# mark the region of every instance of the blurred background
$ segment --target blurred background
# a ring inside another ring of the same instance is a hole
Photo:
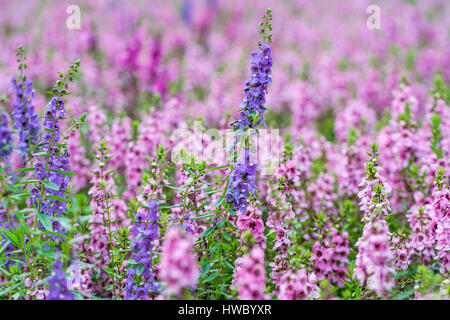
[[[175,97],[178,103],[176,111],[188,119],[202,118],[209,126],[226,126],[235,115],[243,98],[243,85],[249,74],[250,51],[257,49],[259,25],[262,16],[269,7],[273,10],[273,83],[268,96],[267,124],[298,136],[306,128],[312,128],[331,142],[347,136],[346,123],[341,123],[335,128],[335,118],[349,106],[364,113],[368,131],[373,130],[389,108],[393,90],[398,84],[403,73],[409,80],[419,102],[416,112],[421,114],[433,78],[439,73],[447,83],[450,79],[450,2],[445,0],[422,1],[328,0],[313,1],[297,0],[286,1],[192,0],[169,1],[159,0],[137,1],[106,0],[94,1],[17,1],[0,0],[0,94],[2,107],[10,111],[12,94],[10,80],[16,69],[15,50],[20,43],[25,46],[28,58],[28,77],[33,81],[36,92],[35,107],[42,110],[47,100],[45,92],[52,87],[59,71],[63,72],[74,59],[81,59],[81,76],[68,103],[72,113],[77,116],[93,105],[104,109],[109,119],[127,116],[133,119],[142,119],[152,110],[164,111],[164,103]],[[371,4],[380,7],[380,29],[369,29],[366,24],[370,14],[365,11]],[[80,28],[70,29],[67,24],[73,12],[67,13],[68,7],[74,5],[80,7]]]

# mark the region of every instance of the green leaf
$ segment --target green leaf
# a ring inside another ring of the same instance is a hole
[[[224,262],[230,269],[234,270],[235,267],[229,262],[225,259],[224,258]]]
[[[18,248],[21,248],[20,241],[20,240],[15,233],[12,232],[3,227],[0,227],[0,233],[9,241],[15,246]]]
[[[225,232],[224,234],[223,232],[223,237],[228,241],[232,240],[231,239],[231,238],[230,234],[229,234]]]
[[[216,252],[220,247],[220,243],[216,243],[210,250],[210,252]]]
[[[145,268],[145,266],[141,264],[139,264],[136,269],[136,273],[137,275],[141,275]]]
[[[395,300],[401,300],[406,298],[414,294],[415,290],[413,289],[411,289],[403,293],[397,295],[392,298]]]
[[[201,270],[201,274],[204,275],[209,271],[210,265],[207,261],[203,264],[202,263]]]
[[[52,182],[48,181],[43,181],[43,185],[44,184],[46,188],[56,191],[59,191],[59,186]]]
[[[19,212],[22,214],[25,214],[35,212],[35,209],[27,208],[25,208],[18,211]]]
[[[65,175],[72,176],[76,176],[78,175],[74,173],[61,170],[52,169],[54,170],[49,170],[51,171],[59,173]]]
[[[34,153],[31,155],[36,156],[48,156],[49,155],[48,152],[37,152],[39,153]]]
[[[22,185],[28,184],[31,183],[39,183],[42,181],[38,180],[29,180],[25,181],[18,183],[15,185],[13,186],[16,187]]]
[[[34,168],[22,168],[18,169],[11,171],[13,173],[18,172],[33,171],[36,169]]]
[[[41,146],[48,144],[48,142],[42,142],[44,143],[37,144],[29,148],[28,147],[28,151],[32,151],[40,147]]]
[[[17,199],[20,201],[20,198],[25,197],[29,197],[30,195],[30,193],[28,192],[26,193],[22,193],[14,195],[8,196],[8,198]]]
[[[218,273],[214,273],[212,274],[202,281],[202,283],[210,282],[211,281],[215,279],[218,275]]]
[[[13,290],[23,285],[24,283],[24,281],[20,281],[20,282],[8,287],[4,290],[0,292],[0,296],[3,296],[8,293],[8,292]]]
[[[47,231],[53,231],[52,227],[52,223],[50,217],[43,213],[37,213],[39,220]]]
[[[214,231],[215,227],[211,227],[209,228],[203,232],[200,236],[201,237],[205,237],[212,233]]]
[[[179,188],[168,185],[164,185],[164,187],[165,187],[176,190],[180,192],[182,191],[182,188]]]
[[[3,253],[3,252],[11,242],[8,240],[6,241],[5,242],[5,243],[0,250],[0,254]]]
[[[71,203],[71,201],[62,197],[54,195],[49,195],[45,197],[59,201],[62,201],[67,203]]]
[[[206,174],[212,171],[217,170],[223,169],[226,168],[231,167],[231,165],[224,165],[222,166],[221,166],[210,169],[204,172],[206,173],[203,174]]]
[[[213,207],[216,207],[220,205],[225,199],[224,197],[220,197],[216,202]]]
[[[224,226],[225,220],[222,220],[217,223],[217,228],[220,228],[218,229],[222,228],[223,224]]]
[[[50,234],[58,236],[64,239],[67,239],[67,236],[63,234],[55,232],[48,230],[44,230],[45,232]]]

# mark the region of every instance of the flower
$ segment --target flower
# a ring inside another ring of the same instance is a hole
[[[273,62],[271,55],[271,49],[270,45],[262,43],[264,44],[260,44],[259,50],[252,52],[251,69],[250,79],[245,82],[244,91],[245,97],[241,105],[241,110],[239,114],[239,118],[234,125],[234,128],[253,128],[264,121],[264,113],[266,109],[264,105],[266,101],[265,95],[266,95],[269,84],[272,84],[272,80],[271,69]]]
[[[372,127],[376,119],[376,114],[374,109],[370,108],[364,103],[358,100],[354,100],[349,102],[347,106],[336,115],[335,127],[335,131],[336,135],[340,141],[345,141],[349,133],[350,128],[354,128],[356,131],[361,132],[369,131]]]
[[[365,166],[366,169],[365,174],[366,174],[359,186],[363,189],[357,194],[360,199],[360,208],[364,215],[364,220],[372,220],[381,217],[386,217],[391,210],[389,202],[387,199],[387,195],[392,191],[391,187],[385,180],[381,173],[381,167],[378,166],[378,147],[375,143],[371,145],[370,159]]]
[[[411,208],[411,213],[407,216],[409,224],[412,230],[412,231],[408,239],[408,244],[411,250],[403,249],[401,255],[399,255],[399,261],[403,266],[407,265],[403,257],[409,254],[415,254],[419,263],[430,262],[435,256],[436,232],[437,222],[432,219],[432,204],[426,204],[428,205]]]
[[[434,200],[432,205],[433,215],[434,220],[436,223],[436,243],[437,257],[441,262],[440,271],[444,274],[449,272],[450,268],[450,189],[448,184],[440,189],[436,187],[433,193]]]
[[[31,144],[35,144],[38,142],[40,126],[38,115],[35,111],[35,107],[32,103],[32,99],[34,98],[34,92],[31,81],[26,79],[26,77],[22,74],[17,77],[14,76],[11,81],[13,86],[13,91],[16,95],[16,99],[13,104],[14,109],[13,114],[13,118],[15,122],[14,127],[18,129],[19,141],[20,157],[24,158],[28,151],[27,151]]]
[[[228,188],[226,192],[227,201],[231,203],[233,210],[239,210],[243,213],[245,213],[247,205],[247,199],[248,193],[253,194],[256,190],[255,182],[255,178],[256,164],[250,164],[247,156],[244,163],[237,163],[231,175],[229,184]]]
[[[267,295],[265,293],[265,282],[266,278],[265,274],[264,257],[264,250],[259,246],[255,246],[250,252],[250,253],[242,257],[241,262],[235,272],[235,276],[234,283],[238,289],[240,299],[247,300],[262,300],[267,299]]]
[[[282,275],[278,298],[280,300],[300,300],[315,299],[320,296],[320,290],[316,283],[317,279],[314,273],[308,274],[305,269],[301,269],[294,273],[290,268]]]
[[[375,221],[371,221],[364,226],[363,235],[357,242],[358,252],[356,259],[354,273],[357,280],[363,284],[367,284],[368,288],[372,290],[381,296],[387,296],[390,292],[394,285],[393,275],[395,270],[391,265],[393,262],[394,256],[390,248],[390,240],[388,227],[384,219],[379,219]]]
[[[30,200],[38,209],[40,201],[40,211],[50,217],[59,216],[67,210],[67,202],[59,199],[60,198],[65,199],[70,180],[70,176],[63,172],[70,172],[69,167],[70,163],[69,159],[70,155],[66,146],[59,144],[61,138],[60,131],[59,118],[65,116],[66,112],[64,106],[64,101],[58,97],[53,97],[48,104],[43,123],[43,127],[47,130],[42,134],[41,143],[45,143],[42,147],[46,155],[45,162],[37,161],[34,166],[35,168],[34,177],[39,180],[45,180],[43,194],[38,196],[35,189],[30,194]],[[54,232],[63,233],[60,223],[55,219],[52,223]]]
[[[192,252],[193,248],[193,240],[191,235],[187,233],[183,233],[177,226],[172,226],[167,232],[162,248],[162,252],[160,264],[160,275],[161,279],[166,285],[165,291],[168,296],[175,296],[180,297],[182,294],[184,289],[190,288],[196,285],[198,280],[199,269],[196,263],[197,259],[196,254]]]
[[[241,104],[241,108],[238,120],[232,124],[235,130],[247,132],[248,129],[253,129],[260,123],[265,122],[264,117],[267,88],[272,82],[271,69],[273,62],[271,55],[271,48],[269,44],[260,43],[259,50],[252,52],[251,69],[250,79],[246,81],[244,88],[245,98]],[[256,191],[255,182],[255,173],[257,164],[252,162],[250,158],[250,146],[248,142],[249,137],[245,136],[245,142],[243,159],[238,160],[231,175],[228,188],[226,192],[227,201],[232,204],[232,210],[239,210],[245,214],[247,203],[247,197],[249,193],[252,194]]]
[[[348,256],[351,250],[349,247],[349,242],[347,239],[349,235],[345,232],[340,235],[337,229],[333,228],[329,234],[327,234],[322,242],[317,242],[313,245],[312,250],[311,260],[314,264],[314,272],[318,280],[323,280],[326,276],[340,287],[344,287],[344,282],[349,280],[346,274],[348,270],[348,263],[349,261]]]
[[[35,300],[33,299],[40,300],[45,300],[47,297],[49,293],[45,285],[38,285],[39,281],[39,279],[34,281],[29,278],[25,278],[25,287],[27,288],[27,292],[26,292],[28,301],[29,300]]]
[[[52,275],[49,279],[49,291],[48,295],[46,299],[49,300],[74,300],[74,296],[69,290],[67,286],[66,272],[63,269],[63,263],[57,260],[53,263],[52,270]]]
[[[7,113],[3,112],[1,113],[0,114],[0,159],[4,158],[9,158],[10,155],[12,150],[11,141],[12,143],[12,136],[10,131],[8,127],[9,119],[9,117]]]
[[[372,290],[381,296],[387,295],[394,286],[394,280],[392,276],[395,270],[392,266],[394,263],[394,254],[390,247],[390,233],[385,219],[390,208],[387,196],[391,190],[388,184],[385,183],[383,178],[380,173],[380,169],[377,165],[378,155],[378,146],[375,142],[371,146],[370,158],[366,165],[366,176],[361,184],[365,188],[358,193],[360,200],[361,211],[364,213],[364,227],[362,236],[358,240],[356,244],[358,251],[355,263],[354,275],[359,282],[363,284],[367,284],[368,288]]]
[[[96,167],[92,169],[91,187],[87,194],[91,197],[89,204],[93,212],[89,220],[90,238],[88,242],[82,244],[83,250],[86,254],[86,262],[91,264],[100,271],[95,279],[95,290],[102,291],[102,286],[110,284],[111,280],[107,272],[101,268],[110,262],[113,238],[112,233],[118,231],[120,225],[123,221],[126,211],[126,205],[123,200],[115,197],[116,191],[113,174],[107,174],[109,167],[109,150],[104,141],[100,141],[100,145],[96,147],[96,158],[97,160]]]
[[[152,257],[154,246],[154,242],[158,236],[158,222],[160,218],[157,214],[158,210],[158,203],[154,200],[148,201],[148,208],[140,207],[135,217],[135,223],[131,230],[134,237],[135,238],[131,244],[131,248],[134,250],[132,254],[132,259],[136,262],[135,266],[127,270],[127,278],[126,299],[131,300],[142,300],[146,298],[149,293],[156,293],[160,289],[159,284],[155,281],[152,269]]]
[[[243,239],[247,230],[251,232],[252,236],[259,245],[265,247],[265,242],[266,238],[264,235],[264,222],[262,218],[262,213],[258,208],[248,207],[245,213],[240,214],[237,218],[236,224],[237,228],[241,231],[241,236]]]

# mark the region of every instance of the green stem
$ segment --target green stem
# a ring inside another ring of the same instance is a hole
[[[219,251],[218,264],[218,272],[220,276],[220,289],[222,289],[224,285],[223,282],[223,274],[222,269],[223,271],[222,264],[222,252],[223,238],[222,233],[223,235],[223,228],[225,224],[224,222],[219,233],[220,237]],[[219,293],[219,286],[217,286],[215,294],[216,298],[217,299],[218,299]]]
[[[52,125],[52,129],[50,141],[48,144],[48,153],[46,156],[45,171],[49,170],[48,169],[49,160],[53,145],[54,132],[54,128],[56,121],[57,113],[55,110],[55,113],[52,120],[53,120]],[[37,213],[39,213],[41,209],[42,200],[39,200],[38,205],[38,209],[35,217],[34,226],[35,231],[37,227],[38,217]],[[45,190],[45,188],[43,183],[41,183],[40,197],[43,199]],[[61,97],[61,96],[60,92],[57,96],[57,101],[59,101]]]
[[[113,291],[114,299],[117,299],[116,289],[116,285],[114,273],[116,264],[115,261],[113,249],[112,236],[111,228],[110,211],[109,196],[106,191],[106,182],[104,178],[104,163],[105,159],[104,148],[105,147],[101,146],[100,172],[100,178],[103,183],[102,190],[105,201],[107,214],[107,218],[106,223],[108,227],[109,249],[109,253],[111,258],[112,264],[111,262],[112,271],[110,276],[113,283]],[[104,224],[105,222],[105,216],[103,215]]]

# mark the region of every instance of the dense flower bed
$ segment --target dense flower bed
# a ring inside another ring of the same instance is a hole
[[[64,1],[29,1],[3,1],[0,13],[0,217],[0,299],[30,300],[55,299],[378,299],[446,299],[450,298],[450,7],[449,1],[379,1],[380,29],[368,28],[369,1],[224,1],[220,0],[140,1],[78,1],[78,5]],[[265,140],[267,133],[277,133],[273,139]],[[213,145],[219,152],[210,158]]]

